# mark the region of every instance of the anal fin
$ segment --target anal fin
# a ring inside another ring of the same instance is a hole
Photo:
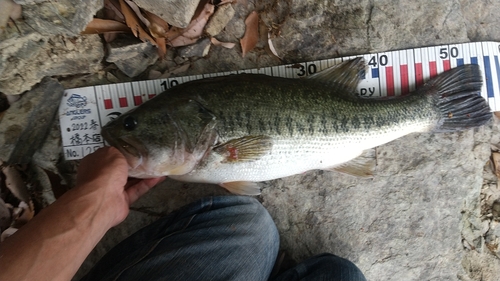
[[[343,173],[359,177],[369,178],[373,177],[376,166],[376,155],[375,149],[369,149],[362,152],[361,155],[349,161],[339,165],[336,165],[328,170],[332,170]]]
[[[236,181],[232,182],[229,182],[218,184],[223,187],[232,193],[242,195],[249,195],[253,196],[262,194],[261,193],[260,188],[258,184],[254,182],[242,181]]]

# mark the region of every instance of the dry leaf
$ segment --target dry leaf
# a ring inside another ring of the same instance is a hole
[[[124,0],[135,13],[140,20],[145,24],[145,26],[149,28],[150,24],[149,20],[145,18],[141,12],[140,8],[134,2],[130,0]]]
[[[125,22],[125,18],[120,8],[120,3],[116,0],[105,0],[104,3],[104,8],[105,18],[114,20],[122,22]]]
[[[2,242],[7,238],[12,235],[18,230],[17,228],[9,227],[9,228],[2,232],[0,238],[0,242]]]
[[[500,111],[495,111],[494,114],[497,118],[500,118]]]
[[[167,32],[165,36],[167,40],[167,42],[169,42],[180,36],[184,30],[184,29],[176,27],[171,27],[173,28],[170,28],[168,32]]]
[[[11,166],[3,166],[2,171],[5,176],[5,182],[7,187],[15,197],[22,201],[29,202],[30,198],[26,185],[21,176],[19,172],[15,167]]]
[[[122,12],[125,17],[126,24],[130,27],[134,36],[138,37],[141,41],[145,42],[149,42],[154,45],[157,46],[156,42],[154,40],[144,29],[141,25],[138,19],[137,15],[130,7],[130,6],[125,3],[124,0],[119,0],[121,9]]]
[[[174,47],[183,46],[195,43],[203,33],[205,25],[206,25],[210,17],[214,12],[214,5],[207,3],[201,13],[194,19],[190,23],[183,31],[180,36],[179,36],[174,39],[169,41],[169,45]]]
[[[92,34],[111,33],[115,33],[130,32],[130,28],[126,25],[120,22],[113,20],[94,18],[86,27],[84,31],[80,33],[83,34]]]
[[[221,46],[225,48],[231,49],[237,44],[230,42],[222,42],[213,37],[211,39],[212,44],[214,44],[216,46]]]
[[[158,48],[158,54],[161,60],[162,59],[165,57],[165,56],[167,52],[166,45],[166,39],[163,37],[157,37],[159,38],[155,38]]]
[[[496,176],[500,179],[500,153],[496,152],[492,153],[493,164],[494,166]]]
[[[277,53],[276,49],[275,49],[271,39],[272,37],[271,38],[271,34],[269,31],[268,36],[268,45],[269,49],[272,53],[275,56],[280,59],[282,58],[277,54]]]
[[[105,32],[107,33],[103,33],[103,35],[105,42],[109,43],[113,41],[117,38],[118,34],[119,33],[113,32],[109,32],[111,33]]]
[[[258,32],[259,24],[258,26],[259,19],[258,14],[255,10],[246,18],[245,22],[246,28],[245,33],[243,37],[240,41],[241,46],[242,50],[242,55],[244,58],[246,54],[253,49],[254,49],[258,41],[259,36]]]
[[[29,202],[29,204],[23,201],[21,201],[18,207],[14,209],[13,216],[13,221],[12,226],[16,228],[20,228],[24,225],[34,217],[34,206],[32,201]]]
[[[156,38],[165,38],[166,34],[169,29],[169,27],[168,23],[161,18],[154,14],[145,10],[143,10],[145,16],[149,21],[150,23],[149,30],[152,36]]]

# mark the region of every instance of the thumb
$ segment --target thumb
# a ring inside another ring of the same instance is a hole
[[[140,197],[146,193],[153,187],[157,184],[165,180],[165,177],[159,177],[161,178],[142,179],[125,189],[128,198],[129,204],[130,205],[137,201]]]

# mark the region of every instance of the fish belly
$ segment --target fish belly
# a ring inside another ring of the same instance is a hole
[[[353,159],[360,155],[365,150],[386,143],[405,135],[415,132],[425,131],[429,126],[429,122],[420,122],[404,126],[398,125],[391,129],[384,129],[367,132],[361,132],[339,135],[333,137],[281,138],[277,137],[273,138],[273,146],[271,152],[256,160],[250,161],[228,161],[219,154],[212,152],[192,171],[184,175],[172,176],[172,178],[183,181],[220,184],[225,182],[244,181],[258,182],[280,178],[302,173],[312,170],[321,169],[329,169]]]

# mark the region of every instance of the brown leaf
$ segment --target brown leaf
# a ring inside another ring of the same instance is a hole
[[[496,152],[493,152],[492,155],[493,163],[495,170],[496,171],[494,171],[497,177],[498,178],[500,179],[500,153]],[[500,180],[498,181],[500,182]]]
[[[156,42],[158,46],[158,54],[161,60],[162,59],[165,57],[165,56],[167,52],[166,45],[166,39],[162,37],[157,37],[159,38],[155,38]]]
[[[103,35],[105,42],[109,43],[113,41],[117,38],[118,34],[119,33],[113,32],[105,32],[107,33],[103,33]]]
[[[184,31],[184,29],[176,27],[171,27],[173,28],[170,28],[168,32],[167,32],[165,36],[167,40],[167,42],[169,42],[180,36]]]
[[[221,46],[225,48],[231,49],[237,44],[230,42],[222,42],[213,37],[211,39],[212,44],[214,44],[216,46]]]
[[[0,236],[0,242],[2,242],[7,238],[12,235],[18,230],[17,228],[9,227],[9,228],[2,232]]]
[[[35,214],[33,202],[31,201],[28,203],[22,201],[17,208],[16,207],[13,213],[13,220],[12,227],[19,228],[24,225],[33,218]]]
[[[120,3],[116,0],[105,0],[104,3],[104,11],[105,17],[106,19],[110,19],[122,22],[125,22],[125,18],[122,12],[121,13]]]
[[[149,27],[150,25],[150,24],[149,20],[145,18],[141,12],[141,10],[133,1],[129,0],[124,0],[127,5],[133,10],[137,17],[139,19],[143,22],[146,27]]]
[[[204,7],[203,11],[199,14],[197,18],[193,19],[190,23],[187,28],[184,29],[181,35],[170,41],[169,40],[169,45],[176,47],[179,46],[183,46],[195,43],[201,36],[203,34],[204,28],[210,17],[214,12],[214,5],[207,3]]]
[[[149,30],[152,36],[156,38],[165,38],[166,34],[169,29],[169,27],[168,23],[161,18],[154,14],[145,10],[143,10],[144,16],[148,19],[150,23]]]
[[[245,33],[242,39],[240,39],[240,42],[242,50],[242,55],[244,58],[246,54],[253,49],[254,49],[258,41],[259,35],[259,24],[258,26],[259,20],[258,12],[254,11],[246,18],[245,22],[246,28]]]
[[[494,114],[497,118],[500,118],[500,111],[495,111]]]
[[[124,14],[126,23],[131,29],[134,36],[138,37],[141,41],[145,42],[149,42],[154,45],[157,46],[156,42],[154,40],[144,29],[141,25],[138,18],[136,13],[130,8],[130,6],[125,3],[124,0],[119,0],[122,13]]]
[[[81,32],[81,34],[95,34],[108,33],[112,32],[115,33],[130,32],[131,30],[128,26],[120,22],[113,20],[94,18],[86,27],[84,31]]]

